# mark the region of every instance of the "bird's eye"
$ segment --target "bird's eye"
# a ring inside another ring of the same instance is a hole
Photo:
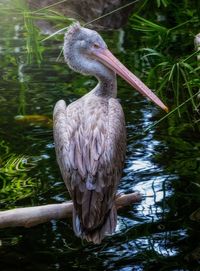
[[[95,43],[94,42],[93,47],[97,49],[98,48],[100,47],[99,44]]]

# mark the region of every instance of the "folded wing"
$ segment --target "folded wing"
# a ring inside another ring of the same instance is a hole
[[[121,177],[125,153],[126,143],[126,139],[124,115],[121,106],[117,100],[113,98],[106,100],[102,98],[91,99],[84,100],[84,97],[66,107],[65,101],[59,101],[56,105],[54,111],[54,137],[57,159],[63,178],[74,203],[73,222],[75,234],[95,243],[99,243],[106,233],[111,233],[115,230],[117,220],[116,211],[114,204],[114,199],[116,194],[117,186]]]

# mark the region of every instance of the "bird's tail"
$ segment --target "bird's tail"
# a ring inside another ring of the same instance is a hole
[[[77,214],[75,209],[74,208],[73,215],[73,228],[76,235],[77,236],[83,239],[85,239],[89,242],[93,242],[95,244],[100,244],[105,236],[113,233],[115,230],[117,222],[117,211],[115,206],[113,206],[106,215],[103,223],[97,227],[93,229],[87,229],[83,227],[80,219],[79,218],[78,214]]]

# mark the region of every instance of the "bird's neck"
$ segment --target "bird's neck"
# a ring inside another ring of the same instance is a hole
[[[114,72],[107,68],[105,68],[103,73],[96,75],[95,76],[98,80],[99,81],[97,85],[91,92],[97,96],[108,97],[116,98],[117,94],[117,84],[116,75]]]
[[[91,92],[92,93],[99,96],[112,97],[116,97],[117,95],[117,89],[116,74],[110,69],[101,63],[95,60],[90,58],[86,55],[82,54],[79,50],[74,49],[73,46],[68,45],[64,47],[64,51],[65,59],[69,66],[74,70],[83,74],[87,75],[94,76],[98,79],[99,83],[97,85]]]

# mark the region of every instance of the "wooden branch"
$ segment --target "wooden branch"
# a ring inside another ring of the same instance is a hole
[[[61,219],[72,216],[73,205],[72,201],[68,201],[60,204],[52,204],[41,206],[18,208],[0,212],[0,228],[15,227],[20,226],[28,228],[39,224],[47,222],[53,219]],[[124,194],[116,197],[116,201],[115,202],[118,209],[128,205],[132,204],[141,200],[141,196],[138,192],[134,192],[136,193]]]

